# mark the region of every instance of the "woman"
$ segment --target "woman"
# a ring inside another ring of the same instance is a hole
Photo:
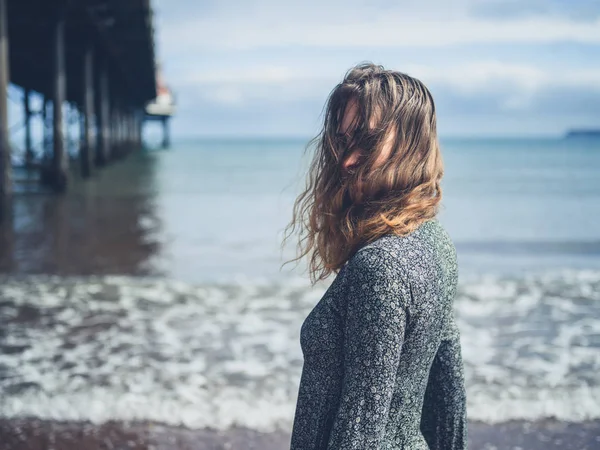
[[[312,141],[318,144],[306,191],[295,201],[293,217],[288,229],[299,223],[304,230],[298,246],[303,250],[297,260],[312,250],[310,270],[312,282],[336,272],[337,276],[301,326],[300,339],[304,360],[291,439],[291,450],[402,449],[467,449],[466,401],[459,333],[454,319],[453,306],[458,274],[455,247],[436,217],[441,195],[442,162],[436,132],[436,116],[433,98],[423,83],[402,73],[367,63],[352,68],[329,96],[322,132]]]

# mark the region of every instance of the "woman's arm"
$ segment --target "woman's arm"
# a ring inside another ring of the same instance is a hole
[[[431,450],[467,450],[467,426],[466,393],[465,389],[459,330],[452,315],[448,335],[442,340],[432,364],[424,400],[423,413],[420,428]]]
[[[339,408],[334,418],[327,449],[331,450],[360,449],[378,449],[384,434],[393,393],[406,324],[406,310],[408,291],[391,257],[384,249],[368,248],[357,253],[348,264],[347,312],[344,333],[344,375]]]

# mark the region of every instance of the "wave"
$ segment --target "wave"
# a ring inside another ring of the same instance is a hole
[[[241,279],[232,282],[195,285],[164,279],[105,276],[100,277],[0,276],[0,390],[3,400],[0,406],[0,416],[11,418],[25,416],[59,420],[90,420],[97,423],[113,420],[149,420],[194,428],[207,427],[222,428],[238,425],[266,431],[291,427],[302,363],[298,332],[301,322],[326,289],[325,283],[311,289],[304,278],[277,281]],[[467,389],[469,418],[493,423],[514,419],[534,419],[550,417],[573,421],[600,418],[600,271],[557,271],[519,276],[477,275],[462,277],[455,304],[461,335]]]
[[[457,250],[463,253],[482,253],[491,254],[499,256],[504,255],[567,255],[600,256],[600,241],[595,240],[583,241],[508,241],[460,241],[456,243]]]

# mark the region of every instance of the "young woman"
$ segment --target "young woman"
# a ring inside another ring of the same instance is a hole
[[[307,189],[297,199],[289,228],[299,224],[303,231],[298,245],[302,251],[298,259],[312,251],[310,271],[313,283],[336,271],[337,276],[301,326],[300,339],[304,360],[291,439],[291,450],[402,449],[467,449],[466,399],[459,334],[452,311],[458,275],[455,247],[436,217],[441,195],[442,161],[436,131],[436,117],[433,97],[422,82],[405,74],[368,63],[352,68],[329,96],[322,132],[313,140],[317,150],[309,174]]]

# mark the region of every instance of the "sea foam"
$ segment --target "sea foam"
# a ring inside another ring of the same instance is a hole
[[[148,420],[191,427],[225,428],[235,424],[265,431],[291,427],[302,363],[298,332],[303,319],[327,288],[325,283],[310,289],[307,280],[297,279],[276,282],[241,279],[229,283],[194,285],[169,280],[122,277],[78,277],[26,276],[0,278],[0,415],[4,417],[28,416],[61,420],[89,420],[99,423],[109,420]],[[563,420],[582,420],[600,417],[600,271],[557,271],[532,275],[514,276],[482,275],[461,278],[455,305],[460,330],[467,388],[469,418],[492,423],[512,419],[535,419],[553,416]]]

